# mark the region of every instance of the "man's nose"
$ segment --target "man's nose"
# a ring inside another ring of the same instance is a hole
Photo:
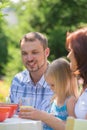
[[[33,56],[30,54],[28,54],[27,57],[28,60],[31,61],[33,60]]]

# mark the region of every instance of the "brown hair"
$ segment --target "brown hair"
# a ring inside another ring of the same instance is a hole
[[[20,41],[20,46],[22,41],[29,42],[37,41],[35,40],[38,39],[41,43],[43,47],[43,49],[46,49],[48,46],[48,41],[46,37],[47,36],[45,36],[42,34],[38,32],[32,32],[25,34],[21,40]]]
[[[73,48],[74,55],[76,59],[78,67],[78,69],[80,73],[80,75],[79,73],[80,77],[82,77],[84,81],[84,87],[87,83],[87,27],[83,28],[82,28],[75,31],[67,35],[66,40],[66,48],[68,49],[70,43],[72,50]]]

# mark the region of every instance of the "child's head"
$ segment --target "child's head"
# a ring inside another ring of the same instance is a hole
[[[52,90],[53,90],[57,97],[58,96],[60,98],[65,98],[71,95],[73,95],[77,96],[77,81],[73,74],[72,73],[70,69],[70,67],[69,63],[66,59],[62,58],[61,58],[54,60],[49,66],[46,72],[45,76],[46,80],[50,86]]]

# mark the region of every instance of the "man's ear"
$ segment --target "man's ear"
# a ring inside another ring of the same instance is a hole
[[[46,48],[45,50],[45,54],[47,58],[50,54],[50,48]]]

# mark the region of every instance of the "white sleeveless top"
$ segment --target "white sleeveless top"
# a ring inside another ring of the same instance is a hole
[[[75,106],[75,113],[76,117],[81,119],[85,119],[85,117],[87,114],[87,89],[85,89],[85,90],[79,98]]]

